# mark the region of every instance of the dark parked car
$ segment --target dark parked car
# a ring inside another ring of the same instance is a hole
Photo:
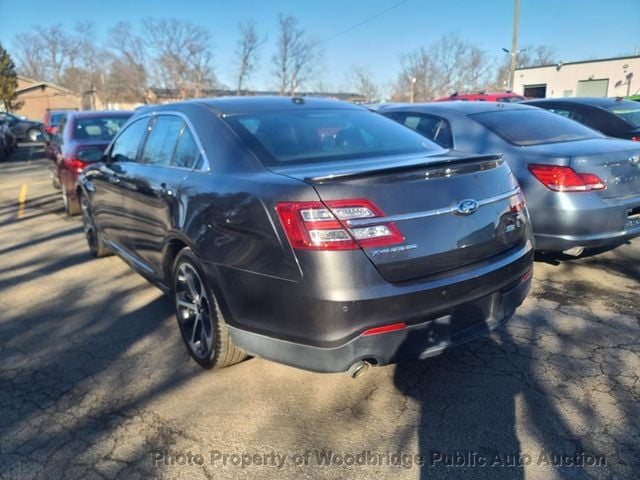
[[[80,173],[87,164],[101,160],[105,148],[133,113],[129,111],[93,111],[89,112],[69,112],[60,121],[59,128],[51,138],[47,146],[47,156],[51,161],[51,175],[54,187],[61,189],[62,197],[66,213],[70,215],[77,215],[80,211],[79,199],[76,194],[77,190],[77,180]]]
[[[43,131],[43,124],[40,122],[31,121],[6,112],[0,112],[0,119],[5,120],[10,127],[13,133],[18,141],[26,141],[35,142],[41,140]]]
[[[532,100],[523,103],[548,110],[581,123],[601,132],[608,136],[632,140],[640,142],[640,105],[636,102],[618,98],[580,97],[566,98]]]
[[[11,130],[6,120],[0,118],[0,161],[6,160],[9,156],[16,148],[17,144],[15,136]]]
[[[234,97],[158,106],[138,111],[107,149],[104,162],[87,166],[80,179],[83,220],[90,249],[96,257],[114,251],[145,277],[173,296],[181,332],[191,355],[204,367],[228,366],[244,358],[244,352],[315,371],[351,371],[354,376],[370,363],[383,365],[409,357],[427,356],[487,332],[510,317],[526,296],[530,285],[533,249],[527,213],[518,186],[505,163],[497,156],[453,156],[431,142],[385,118],[358,106],[329,100],[274,97]]]
[[[640,145],[627,141],[609,138],[580,124],[544,110],[521,104],[492,104],[481,102],[445,102],[427,104],[384,107],[379,111],[443,146],[463,152],[502,153],[522,186],[530,213],[536,240],[536,249],[544,251],[564,251],[577,256],[587,247],[613,246],[640,234]]]

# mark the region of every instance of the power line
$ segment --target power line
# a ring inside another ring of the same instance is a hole
[[[409,0],[401,0],[390,7],[366,19],[343,30],[321,41],[320,43],[325,43],[347,33],[368,23],[376,19],[390,11],[394,9],[407,2]]]

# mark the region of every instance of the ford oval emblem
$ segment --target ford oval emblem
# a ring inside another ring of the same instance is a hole
[[[636,166],[640,165],[640,155],[634,155],[630,157],[629,160],[632,165]]]
[[[472,199],[465,199],[456,205],[454,213],[461,215],[470,215],[477,211],[479,205],[477,201]]]

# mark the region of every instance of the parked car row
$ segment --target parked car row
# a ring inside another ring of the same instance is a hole
[[[560,115],[527,105],[477,102],[440,102],[382,107],[379,112],[397,121],[444,147],[462,152],[488,153],[501,153],[510,166],[523,190],[531,217],[538,251],[563,251],[577,256],[586,248],[610,246],[623,242],[640,234],[640,144],[611,138]]]
[[[114,253],[173,298],[179,328],[189,353],[202,367],[227,367],[252,354],[318,372],[348,371],[356,377],[370,365],[383,365],[411,358],[424,358],[493,330],[511,317],[529,292],[535,249],[579,254],[584,248],[615,245],[640,234],[640,143],[609,138],[568,118],[531,106],[509,102],[449,102],[381,106],[377,112],[343,102],[297,97],[232,97],[148,107],[125,113],[116,121],[113,112],[67,113],[47,150],[54,160],[68,214],[80,211],[90,252],[97,257]],[[108,136],[90,141],[86,126],[111,122],[117,132],[103,153]]]
[[[0,112],[0,121],[8,125],[17,141],[26,141],[35,142],[41,140],[43,131],[43,123],[32,121],[22,117],[6,112]]]
[[[60,189],[65,210],[70,215],[76,215],[80,213],[80,204],[77,195],[77,180],[82,170],[87,164],[100,161],[104,151],[112,139],[132,114],[128,111],[68,111],[62,115],[55,126],[48,125],[49,130],[54,132],[47,142],[46,155],[50,161],[50,174],[54,188]]]

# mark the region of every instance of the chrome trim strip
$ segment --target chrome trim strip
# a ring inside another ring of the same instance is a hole
[[[389,222],[403,221],[429,217],[445,214],[454,213],[456,210],[457,201],[454,205],[437,209],[420,212],[416,212],[368,219],[348,220],[346,222],[349,227],[359,227],[380,224],[380,223]],[[517,187],[510,191],[481,200],[477,200],[478,208],[509,198],[519,193],[521,188]]]

